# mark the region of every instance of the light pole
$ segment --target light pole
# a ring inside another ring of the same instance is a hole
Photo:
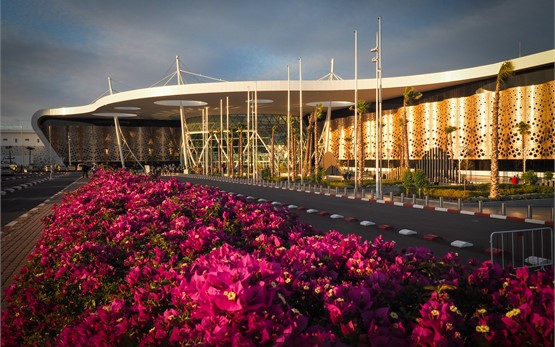
[[[376,64],[376,152],[376,195],[379,200],[382,196],[381,160],[381,126],[382,104],[382,65],[381,32],[381,15],[378,19],[378,31],[376,35],[376,46],[370,51],[376,54],[371,60]]]

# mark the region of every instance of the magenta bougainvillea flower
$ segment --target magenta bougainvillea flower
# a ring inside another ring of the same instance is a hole
[[[490,262],[461,264],[456,254],[449,253],[440,259],[426,248],[397,249],[394,243],[378,238],[371,243],[336,231],[321,232],[301,223],[285,208],[262,202],[249,202],[242,197],[207,187],[120,171],[97,171],[88,185],[66,195],[46,220],[42,237],[12,286],[6,291],[7,307],[2,313],[2,346],[41,345],[47,346],[186,345],[223,346],[501,346],[553,346],[554,306],[553,271],[505,270]]]

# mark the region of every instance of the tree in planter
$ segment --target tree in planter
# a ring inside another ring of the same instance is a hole
[[[498,164],[499,150],[499,122],[500,100],[500,91],[501,85],[514,73],[514,67],[511,61],[507,61],[502,64],[498,73],[497,78],[493,104],[491,140],[491,158],[490,181],[490,189],[489,198],[493,200],[497,200],[500,198],[499,183],[499,168]]]
[[[350,162],[352,154],[352,144],[353,138],[351,137],[346,137],[344,138],[345,144],[344,143],[345,151],[345,156],[347,160],[346,166],[349,167]]]
[[[319,171],[319,164],[318,155],[319,151],[318,140],[318,127],[317,122],[322,118],[323,114],[323,105],[321,104],[317,104],[314,111],[312,115],[314,130],[313,138],[314,142],[314,175],[318,177]]]
[[[421,196],[422,190],[426,188],[428,185],[428,179],[424,171],[422,170],[417,170],[413,173],[412,177],[413,183],[418,192],[419,197]]]
[[[360,173],[357,176],[357,185],[362,186],[363,179],[364,165],[364,143],[363,136],[362,115],[368,112],[368,103],[363,100],[359,100],[356,105],[357,109],[357,122],[359,129],[355,129],[358,144],[357,145],[357,166],[356,170]],[[351,105],[350,111],[354,109]]]
[[[526,135],[527,135],[531,134],[530,129],[531,125],[526,122],[522,121],[516,125],[517,133],[519,133],[521,137],[521,151],[522,159],[523,171],[521,172],[525,173],[526,171]]]
[[[411,171],[409,170],[405,170],[402,175],[402,184],[405,189],[407,195],[409,193],[410,189],[413,185],[413,175]]]
[[[457,128],[459,127],[451,126],[447,126],[443,129],[447,137],[447,147],[451,163],[451,167],[455,168],[454,167],[454,155],[453,144],[452,133],[459,129]]]
[[[403,155],[402,160],[401,167],[407,169],[409,168],[409,144],[407,124],[407,106],[415,105],[418,100],[422,97],[422,93],[416,91],[411,87],[406,87],[404,92],[403,109],[403,117],[401,120],[402,131],[403,137],[403,148],[402,153]]]
[[[552,180],[554,176],[553,172],[549,171],[545,171],[544,174],[544,180],[548,181],[548,182]]]

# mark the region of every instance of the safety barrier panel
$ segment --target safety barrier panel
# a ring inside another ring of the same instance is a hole
[[[493,232],[490,236],[490,245],[491,261],[498,263],[504,268],[511,266],[514,268],[518,268],[526,266],[530,268],[544,268],[548,266],[553,266],[554,256],[554,233],[552,229],[547,227],[540,228]]]

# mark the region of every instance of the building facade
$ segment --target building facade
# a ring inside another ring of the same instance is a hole
[[[353,167],[354,153],[354,80],[304,81],[272,81],[218,82],[156,87],[112,94],[89,105],[38,111],[33,117],[33,126],[39,137],[53,149],[55,162],[64,165],[74,162],[89,162],[153,164],[178,163],[187,169],[209,173],[229,173],[230,167],[253,174],[270,165],[284,172],[302,164],[308,137],[309,121],[316,105],[324,105],[324,114],[317,127],[319,164],[326,153],[334,158],[338,166]],[[417,105],[407,107],[407,122],[411,167],[420,167],[442,152],[443,159],[451,162],[451,169],[461,170],[461,162],[466,162],[466,169],[489,170],[491,123],[496,74],[501,63],[468,69],[415,76],[385,78],[383,82],[383,100],[381,150],[381,167],[394,168],[399,164],[403,140],[400,121],[405,111],[402,98],[405,86],[411,86],[424,95]],[[500,129],[500,158],[502,170],[518,171],[524,155],[530,168],[540,171],[552,169],[555,158],[554,114],[555,106],[554,58],[555,50],[514,59],[515,76],[508,81],[501,92]],[[375,166],[376,146],[375,79],[357,81],[359,99],[367,102],[370,111],[361,116],[364,167],[370,170]],[[524,137],[515,130],[519,121],[530,124],[530,134]],[[450,133],[445,132],[446,127],[457,128]],[[181,73],[177,64],[177,74]]]

